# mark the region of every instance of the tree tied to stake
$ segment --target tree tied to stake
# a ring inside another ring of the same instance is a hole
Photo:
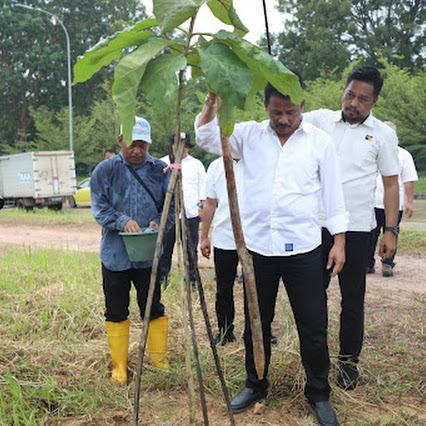
[[[153,0],[153,10],[155,17],[144,20],[101,41],[77,60],[74,70],[74,84],[88,80],[99,70],[117,60],[112,89],[113,98],[122,123],[124,140],[129,144],[134,123],[136,97],[140,88],[147,100],[160,110],[164,109],[171,97],[179,88],[177,75],[190,68],[192,78],[204,77],[210,90],[223,100],[218,112],[223,148],[226,160],[227,138],[233,133],[235,109],[250,110],[255,104],[255,96],[269,82],[280,92],[289,96],[294,103],[301,104],[303,96],[298,78],[280,62],[258,47],[243,39],[248,30],[242,23],[234,9],[232,0]],[[243,270],[251,276],[245,280],[250,309],[255,362],[259,379],[264,375],[264,357],[262,332],[251,257],[247,255],[242,234],[234,183],[232,185],[232,160],[231,167],[227,167],[227,180],[231,181],[229,195],[234,233]],[[188,31],[179,26],[190,19],[192,24],[198,12],[205,3],[215,17],[224,23],[235,27],[233,32],[221,30],[216,33],[194,33],[191,25]],[[171,179],[170,185],[175,185],[175,179]],[[172,177],[178,171],[173,169]],[[165,208],[162,215],[168,215]],[[157,251],[161,245],[157,242]],[[177,118],[180,111],[178,104]]]

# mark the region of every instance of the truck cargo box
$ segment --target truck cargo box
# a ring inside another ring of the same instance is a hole
[[[0,158],[0,196],[2,196],[7,200],[21,200],[25,206],[38,205],[40,206],[63,202],[67,196],[74,194],[76,185],[74,154],[72,151],[42,151],[40,152],[31,152],[2,156]]]

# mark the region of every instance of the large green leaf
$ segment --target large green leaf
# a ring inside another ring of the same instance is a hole
[[[149,101],[161,109],[165,110],[168,106],[167,99],[170,95],[177,91],[178,83],[176,72],[185,68],[187,63],[186,58],[182,55],[163,54],[150,61],[147,66],[141,82],[141,87],[142,91]]]
[[[114,81],[112,88],[113,98],[117,106],[117,110],[123,126],[123,134],[125,142],[131,141],[131,134],[134,121],[136,96],[140,81],[145,71],[147,63],[161,51],[173,44],[173,41],[156,38],[149,40],[143,44],[133,52],[122,59],[118,64],[115,70]]]
[[[207,3],[208,6],[216,18],[217,18],[227,25],[233,25],[239,35],[243,36],[247,34],[248,30],[241,21],[237,14],[233,5],[233,0],[209,0]]]
[[[275,59],[262,49],[240,38],[234,33],[230,33],[223,30],[214,35],[214,39],[227,45],[250,69],[253,73],[253,86],[250,93],[255,95],[255,89],[260,90],[269,82],[281,93],[289,96],[296,105],[301,103],[303,99],[303,92],[299,82],[298,77],[289,70],[279,61]]]
[[[163,33],[169,32],[193,16],[205,1],[206,0],[153,0],[153,12]]]
[[[244,109],[246,97],[252,84],[252,71],[224,43],[212,43],[206,50],[200,47],[197,49],[200,55],[200,62],[201,68],[206,78],[208,87],[222,98],[225,103]]]
[[[127,28],[99,42],[85,53],[84,56],[78,58],[74,70],[74,84],[85,81],[89,79],[104,66],[109,65],[112,61],[121,57],[123,49],[128,47],[137,46],[154,35],[151,32],[143,30],[151,27],[157,25],[157,21],[151,18],[136,24],[133,27]]]
[[[235,124],[235,107],[223,101],[218,111],[219,123],[221,127],[223,133],[228,137],[232,135]]]
[[[199,77],[204,76],[204,75],[200,67],[200,57],[198,51],[195,49],[188,54],[187,59],[188,65],[192,66],[191,67],[191,77],[194,79]]]

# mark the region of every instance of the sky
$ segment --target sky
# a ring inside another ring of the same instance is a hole
[[[243,23],[250,31],[244,38],[252,43],[256,43],[265,32],[265,25],[263,7],[263,0],[234,0],[233,3],[238,15]],[[203,5],[197,16],[195,27],[195,32],[215,32],[222,28],[232,30],[232,27],[227,26],[214,17],[207,6]],[[266,4],[269,29],[270,32],[281,32],[283,28],[284,15],[280,14],[275,8],[277,0],[266,0]],[[152,0],[139,0],[145,5],[148,16],[152,16]]]

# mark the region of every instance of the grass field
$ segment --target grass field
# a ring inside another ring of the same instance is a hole
[[[104,325],[101,280],[98,254],[26,247],[2,246],[0,252],[0,425],[47,425],[90,426],[131,424],[138,339],[141,331],[141,324],[134,301],[131,306],[131,341],[129,355],[129,386],[117,387],[109,382],[110,361]],[[422,294],[413,294],[409,300],[395,300],[386,294],[378,294],[367,302],[366,343],[362,358],[362,385],[353,393],[344,392],[334,385],[338,332],[339,296],[335,285],[329,294],[332,401],[342,425],[425,425],[425,337],[424,333],[425,301]],[[162,296],[170,319],[168,356],[170,371],[161,373],[146,361],[142,379],[140,425],[187,425],[189,416],[188,375],[185,369],[184,337],[177,270],[170,287]],[[237,425],[313,425],[303,395],[304,374],[300,363],[297,333],[285,293],[280,289],[274,326],[280,342],[273,350],[267,411],[263,416],[248,415],[238,416]],[[196,294],[194,298],[194,318],[210,421],[214,425],[229,424],[221,391]],[[85,223],[92,220],[89,208],[77,211],[22,213],[2,211],[0,224],[11,221],[66,224]],[[240,341],[220,349],[219,353],[228,389],[233,396],[244,384],[244,347]],[[426,247],[426,232],[403,230],[400,240],[399,253],[423,255]],[[212,323],[214,315],[215,286],[213,268],[202,268],[201,273]],[[236,284],[237,334],[241,337],[243,322],[241,285]],[[199,411],[197,424],[201,424],[202,418]]]
[[[414,183],[414,190],[416,194],[418,193],[422,193],[422,194],[426,193],[426,178],[419,178],[419,180]]]

